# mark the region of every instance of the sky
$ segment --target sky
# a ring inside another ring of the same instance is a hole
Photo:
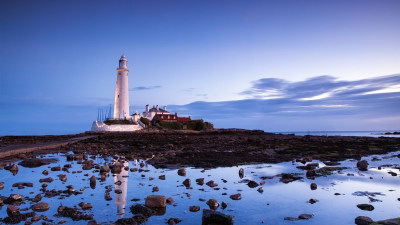
[[[162,0],[158,1],[24,1],[2,0],[0,7],[0,135],[60,134],[77,133],[89,130],[92,122],[96,120],[99,108],[106,109],[113,104],[118,61],[123,53],[128,60],[131,113],[143,112],[146,104],[166,106],[169,111],[194,118],[202,118],[213,123],[218,128],[233,128],[260,129],[272,132],[293,131],[400,130],[400,0],[309,1],[305,0],[261,1]]]

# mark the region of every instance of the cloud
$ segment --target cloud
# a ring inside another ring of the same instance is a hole
[[[280,130],[279,124],[285,127],[291,127],[290,123],[310,126],[306,129],[333,129],[331,127],[339,127],[336,129],[367,129],[368,125],[372,129],[382,129],[383,124],[374,123],[370,121],[387,121],[383,118],[396,116],[400,110],[400,74],[384,76],[352,81],[344,81],[332,76],[316,76],[303,81],[293,82],[281,79],[271,78],[265,78],[254,81],[251,88],[242,92],[248,98],[243,100],[218,102],[195,102],[182,106],[169,106],[174,111],[190,115],[194,117],[218,121],[225,121],[220,124],[225,124],[229,121],[239,124],[249,124],[253,123],[254,127],[266,130],[271,129]],[[307,127],[292,127],[292,130],[303,130]],[[400,124],[399,119],[396,124]],[[390,124],[386,126],[396,126]]]
[[[130,89],[130,91],[140,91],[149,90],[161,88],[163,86],[157,85],[155,86],[141,86],[135,87]]]

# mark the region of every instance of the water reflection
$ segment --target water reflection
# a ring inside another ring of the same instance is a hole
[[[117,207],[117,214],[118,214],[120,218],[124,217],[126,204],[127,202],[127,197],[128,177],[128,170],[125,170],[125,167],[129,166],[129,162],[124,162],[122,163],[123,167],[120,174],[114,176],[114,187],[116,191],[115,194],[115,203]]]

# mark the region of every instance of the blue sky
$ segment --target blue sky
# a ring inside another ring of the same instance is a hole
[[[0,135],[15,134],[45,134],[76,133],[90,129],[91,122],[97,118],[97,109],[113,104],[117,65],[120,56],[126,53],[129,70],[130,102],[132,111],[143,111],[145,105],[167,105],[171,111],[211,121],[218,127],[235,127],[273,131],[336,130],[389,130],[400,129],[400,62],[400,1],[294,1],[34,1],[17,1],[5,0],[0,3]]]

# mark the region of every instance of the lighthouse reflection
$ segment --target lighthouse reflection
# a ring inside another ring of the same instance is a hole
[[[125,208],[127,200],[127,195],[128,175],[128,171],[124,169],[125,167],[129,166],[129,162],[125,162],[121,163],[122,165],[122,169],[120,174],[114,176],[114,180],[115,186],[114,184],[115,194],[115,203],[117,207],[117,214],[122,218],[125,213]]]

